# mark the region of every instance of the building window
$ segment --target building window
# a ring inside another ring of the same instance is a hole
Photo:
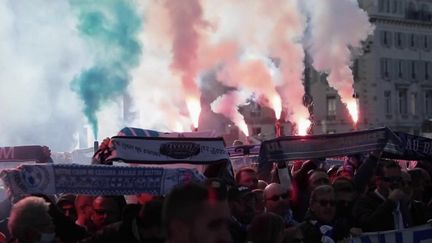
[[[408,111],[407,106],[408,105],[407,100],[407,89],[401,89],[398,91],[398,95],[399,101],[398,99],[399,107],[399,114],[403,115],[407,115]]]
[[[428,35],[422,35],[421,37],[424,51],[425,50],[430,50],[429,41]]]
[[[415,49],[416,47],[416,35],[414,34],[410,34],[409,37],[409,42],[410,48]]]
[[[328,96],[327,99],[327,114],[328,120],[334,120],[336,117],[336,97],[334,96]]]
[[[384,0],[378,0],[378,11],[382,13],[383,11],[384,13]]]
[[[404,37],[405,37],[404,33],[398,32],[395,35],[396,41],[395,39],[396,45],[396,47],[399,48],[403,49],[404,47]]]
[[[390,12],[390,0],[379,0],[379,6],[378,11],[382,13],[386,13]]]
[[[386,91],[384,92],[385,106],[385,111],[386,115],[391,115],[392,111],[391,113],[392,108],[391,95],[391,91]]]
[[[411,110],[411,114],[415,116],[416,114],[417,116],[417,93],[411,93],[410,106]]]
[[[432,90],[429,90],[425,92],[424,109],[425,115],[429,117],[432,116]]]
[[[396,68],[396,72],[397,76],[399,79],[403,79],[404,77],[404,60],[403,60],[400,59],[395,61]]]
[[[420,10],[421,9],[419,12],[419,19],[425,21],[430,21],[431,19],[431,14],[429,10],[429,6],[426,4],[421,4]]]
[[[425,61],[424,63],[425,67],[424,65],[425,80],[432,80],[432,63],[427,61]]]
[[[416,61],[412,60],[408,61],[409,63],[409,75],[411,76],[409,76],[412,80],[416,80],[417,79],[417,75],[416,74],[417,68]]]
[[[388,31],[383,31],[379,32],[381,33],[381,44],[386,47],[391,47],[392,45],[392,32]]]
[[[426,35],[426,37],[428,44],[427,43],[428,48],[427,51],[430,51],[432,47],[432,36],[430,35]]]
[[[380,68],[381,70],[381,77],[384,79],[389,79],[390,77],[390,72],[391,72],[390,68],[390,64],[391,60],[387,58],[381,58]]]
[[[401,2],[397,1],[393,0],[395,1],[392,1],[392,12],[393,14],[397,13],[399,8],[399,3]]]
[[[253,135],[259,135],[260,134],[262,130],[261,131],[261,127],[255,127],[251,129],[253,130],[252,131]]]
[[[418,17],[418,15],[415,3],[411,2],[409,2],[408,7],[406,13],[406,17],[409,19],[417,19]]]

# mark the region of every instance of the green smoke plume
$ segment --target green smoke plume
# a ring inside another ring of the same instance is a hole
[[[77,27],[88,45],[94,57],[94,62],[93,66],[83,71],[72,80],[71,85],[72,90],[76,92],[84,102],[84,107],[83,111],[92,127],[94,137],[97,138],[98,130],[98,122],[96,114],[107,101],[114,99],[125,92],[130,79],[129,71],[138,65],[141,52],[141,47],[137,37],[141,27],[141,19],[136,10],[135,4],[133,0],[70,0],[71,5],[77,15],[79,21]]]

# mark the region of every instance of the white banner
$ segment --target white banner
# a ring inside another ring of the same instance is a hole
[[[119,136],[111,138],[111,142],[113,147],[110,155],[105,161],[124,161],[130,163],[137,163],[141,162],[158,164],[159,163],[167,164],[168,163],[210,164],[215,162],[228,161],[229,157],[222,138],[156,138],[150,137],[146,138],[140,137],[122,137]]]
[[[366,233],[359,237],[351,239],[351,243],[432,243],[432,225],[424,225],[416,227],[400,230],[388,231],[382,232]]]

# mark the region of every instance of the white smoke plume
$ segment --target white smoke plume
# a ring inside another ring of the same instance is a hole
[[[279,68],[282,80],[281,84],[277,86],[282,98],[286,112],[285,120],[290,121],[298,125],[309,118],[309,112],[303,104],[304,86],[303,88],[304,66],[304,62],[305,54],[302,45],[302,40],[306,26],[305,17],[300,13],[297,1],[289,1],[279,0],[273,4],[266,7],[266,15],[273,13],[275,19],[270,38],[271,55],[280,61]]]
[[[366,14],[359,8],[356,0],[274,0],[270,2],[258,0],[146,0],[138,2],[143,20],[139,39],[142,49],[138,67],[132,71],[128,91],[132,100],[131,111],[137,114],[133,123],[127,124],[120,120],[124,112],[121,99],[115,100],[101,108],[97,114],[100,130],[100,138],[111,136],[125,125],[164,131],[190,130],[192,123],[185,101],[190,94],[199,100],[201,76],[209,71],[217,71],[217,80],[237,91],[229,91],[212,104],[212,109],[225,115],[241,126],[244,122],[237,110],[237,106],[245,103],[247,96],[253,93],[267,97],[270,106],[275,108],[272,97],[280,96],[287,115],[282,118],[295,123],[309,118],[309,113],[302,103],[304,92],[302,83],[304,68],[305,49],[312,58],[314,69],[329,74],[329,82],[339,93],[343,101],[347,102],[353,95],[351,65],[352,50],[361,47],[360,43],[373,31]],[[81,113],[83,104],[71,90],[70,81],[79,73],[90,66],[93,59],[92,50],[88,50],[77,30],[77,16],[73,13],[67,0],[43,1],[4,0],[0,4],[0,81],[0,135],[0,146],[23,144],[46,144],[54,150],[68,150],[75,146],[74,135],[85,122]],[[304,11],[299,11],[299,2]]]
[[[361,48],[361,42],[365,40],[373,31],[373,27],[369,22],[367,13],[359,7],[357,0],[323,0],[315,1],[310,0],[303,1],[305,9],[310,19],[307,37],[305,40],[306,48],[312,59],[314,68],[318,71],[328,74],[328,81],[329,85],[337,90],[342,102],[349,105],[353,103],[353,97],[354,91],[352,70],[349,68],[352,63],[352,57],[353,50]]]
[[[252,94],[245,92],[234,91],[230,91],[225,94],[217,98],[211,105],[212,110],[217,113],[222,114],[231,120],[237,126],[238,126],[245,135],[248,135],[248,129],[243,117],[238,111],[238,106],[246,103],[246,99]]]
[[[131,125],[137,127],[162,131],[167,131],[190,130],[191,123],[186,108],[181,75],[176,75],[170,68],[172,61],[172,52],[173,36],[171,32],[171,25],[169,21],[169,12],[163,1],[150,1],[141,3],[141,10],[146,18],[140,38],[143,47],[140,65],[133,73],[133,79],[129,87],[129,92],[133,98],[133,111],[137,112],[138,116]]]
[[[0,43],[0,115],[0,146],[8,146],[28,144],[38,144],[50,146],[52,150],[66,151],[76,147],[76,142],[73,138],[74,134],[83,123],[80,101],[70,89],[69,83],[73,76],[88,64],[89,57],[75,28],[76,23],[67,1],[45,1],[41,0],[23,1],[8,0],[0,2],[0,35],[3,39]]]

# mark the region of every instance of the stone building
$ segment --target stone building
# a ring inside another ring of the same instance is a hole
[[[432,15],[430,9],[432,9],[432,1],[428,0],[360,0],[359,5],[368,12],[371,21],[375,26],[375,33],[364,44],[364,53],[353,63],[354,87],[358,98],[360,110],[360,117],[357,127],[359,129],[367,129],[386,126],[398,131],[419,135],[425,135],[430,132],[430,120],[432,116]],[[355,129],[344,106],[340,101],[335,90],[328,86],[324,75],[320,75],[310,69],[307,74],[311,77],[305,81],[314,100],[314,111],[315,125],[313,130],[315,134],[351,131]]]

